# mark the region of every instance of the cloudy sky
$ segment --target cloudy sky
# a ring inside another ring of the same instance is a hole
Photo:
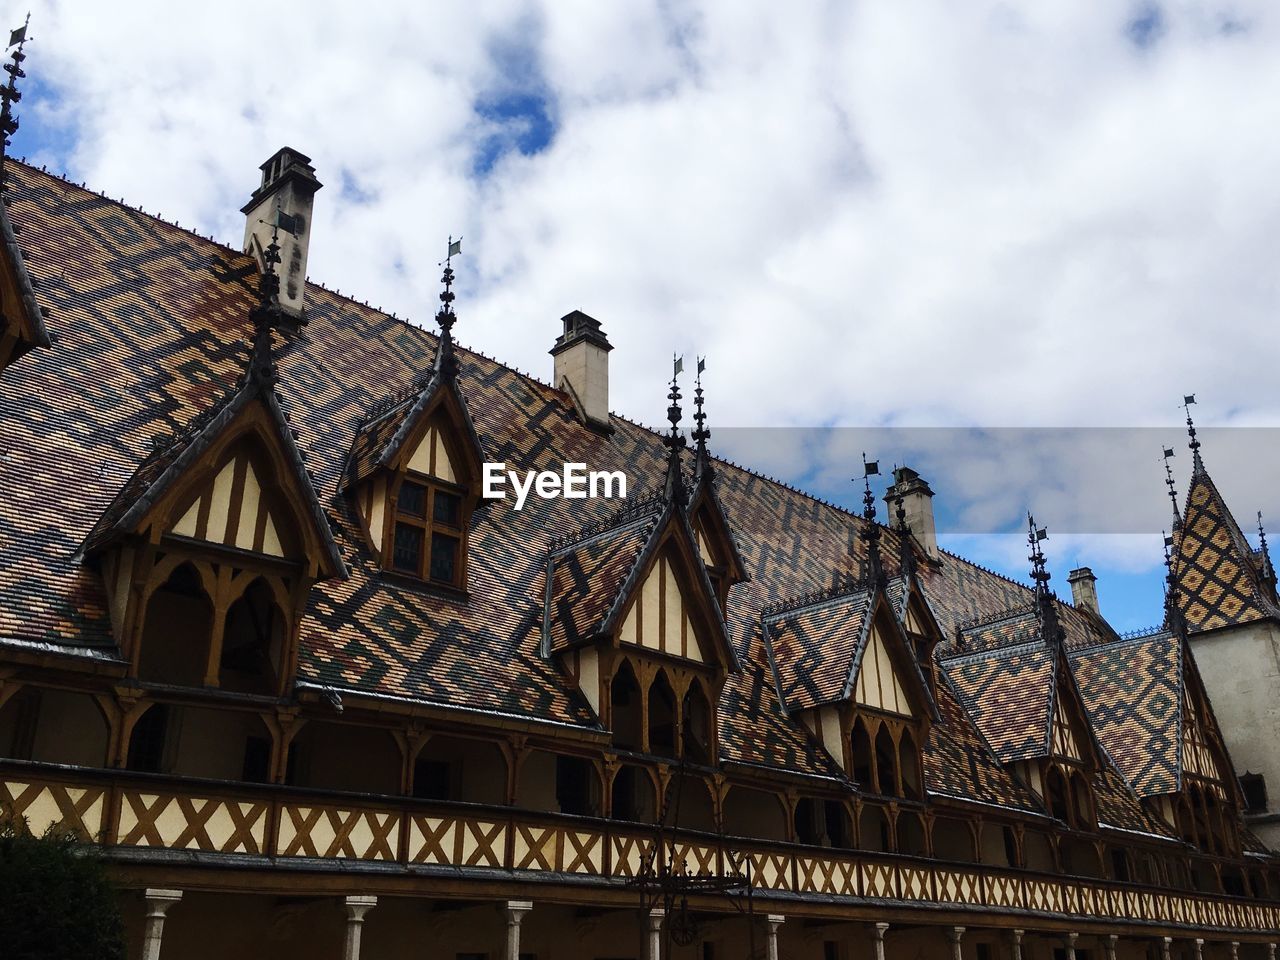
[[[470,2],[415,5],[218,3],[214,5],[34,3],[23,123],[14,150],[101,191],[236,244],[259,163],[285,143],[310,154],[320,177],[309,268],[312,278],[414,319],[432,316],[445,236],[465,235],[459,339],[546,379],[559,315],[578,307],[601,319],[612,340],[612,407],[643,422],[659,422],[671,353],[707,354],[713,423],[728,446],[774,474],[804,481],[828,496],[849,498],[850,461],[863,446],[886,463],[910,458],[932,482],[955,544],[1021,576],[1025,563],[1017,541],[971,534],[1016,527],[1028,506],[1058,535],[1049,550],[1062,592],[1069,565],[1092,563],[1106,607],[1123,628],[1158,619],[1159,524],[1166,519],[1159,445],[1182,443],[1180,397],[1195,391],[1200,424],[1260,428],[1208,463],[1243,523],[1280,500],[1247,455],[1280,420],[1274,370],[1280,224],[1280,11],[1267,2],[870,3]],[[1135,432],[996,431],[991,428],[1149,428]]]

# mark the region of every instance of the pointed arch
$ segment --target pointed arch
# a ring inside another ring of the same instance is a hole
[[[691,681],[684,696],[681,710],[682,752],[686,761],[701,764],[710,764],[714,761],[712,736],[713,732],[713,721],[711,704],[699,679],[695,677]]]
[[[878,792],[886,796],[900,796],[897,773],[898,767],[898,752],[888,725],[881,723],[874,742],[876,780]]]
[[[205,682],[214,618],[213,602],[207,590],[206,579],[191,561],[176,564],[161,585],[153,590],[146,604],[138,658],[137,674],[140,679],[176,685],[199,687]]]
[[[906,799],[919,800],[923,799],[920,776],[921,766],[920,754],[910,729],[903,729],[898,746],[899,768],[903,788],[902,794]]]
[[[905,855],[923,857],[927,855],[927,837],[922,819],[917,813],[908,810],[900,813],[897,820],[898,852]]]
[[[218,683],[220,688],[245,693],[271,695],[277,690],[282,672],[284,652],[287,639],[287,620],[274,590],[264,577],[255,578],[228,609],[220,650]]]
[[[1096,826],[1096,816],[1092,790],[1083,772],[1074,769],[1069,776],[1074,820],[1074,825],[1080,829],[1090,829]]]
[[[677,753],[676,733],[677,729],[677,703],[674,689],[664,669],[659,669],[651,681],[648,692],[648,740],[649,752],[660,756],[675,757]]]
[[[613,732],[614,746],[620,749],[638,751],[642,750],[644,738],[644,717],[643,695],[634,669],[629,660],[624,658],[620,660],[610,683],[610,720]]]
[[[863,792],[874,792],[873,754],[871,737],[864,718],[858,715],[854,720],[851,732],[851,755],[852,777]]]
[[[1045,801],[1051,816],[1065,823],[1071,823],[1068,785],[1060,768],[1055,764],[1049,764],[1045,774]]]

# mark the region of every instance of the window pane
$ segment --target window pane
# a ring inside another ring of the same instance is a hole
[[[437,490],[434,496],[433,518],[436,522],[457,528],[460,524],[461,506],[461,498],[455,494]]]
[[[426,488],[422,485],[405,481],[401,486],[398,501],[398,508],[399,512],[415,516],[425,516]]]
[[[455,575],[457,568],[459,545],[459,539],[438,533],[434,533],[431,543],[430,576],[432,580],[450,583],[455,582]]]
[[[424,531],[417,527],[404,523],[397,523],[395,530],[395,540],[393,554],[393,565],[395,569],[409,572],[417,575],[420,571],[420,560],[422,552]]]

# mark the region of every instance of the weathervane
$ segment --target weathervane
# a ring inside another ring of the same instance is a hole
[[[278,241],[279,222],[272,223],[271,241],[263,251],[264,268],[260,277],[258,302],[250,312],[254,327],[254,338],[248,374],[250,378],[262,380],[268,386],[274,385],[278,375],[273,354],[273,333],[281,317],[279,301],[280,280],[275,267],[281,260]]]
[[[878,461],[868,461],[862,452],[864,492],[863,499],[864,506],[862,515],[864,522],[859,534],[865,545],[867,552],[865,578],[869,584],[883,588],[887,582],[880,552],[880,527],[876,520],[875,498],[870,486],[870,476],[879,474]]]
[[[1175,482],[1172,471],[1170,461],[1175,455],[1174,449],[1169,447],[1163,447],[1163,454],[1164,466],[1166,474],[1165,482],[1172,507],[1174,530],[1181,526],[1181,522],[1178,506]]]
[[[1162,530],[1164,555],[1166,570],[1165,605],[1166,614],[1165,627],[1176,636],[1185,637],[1186,624],[1181,607],[1178,601],[1178,581],[1175,571],[1175,558],[1173,550],[1175,543],[1174,537]]]
[[[12,62],[5,64],[3,68],[9,75],[8,81],[0,91],[0,171],[13,135],[19,128],[19,122],[13,111],[14,105],[21,100],[22,94],[17,88],[17,80],[26,76],[21,66],[26,57],[24,50],[30,18],[29,12],[23,26],[11,31],[8,47],[15,48],[11,56]]]
[[[695,413],[693,418],[696,425],[691,435],[696,445],[695,468],[694,474],[695,482],[710,481],[713,477],[713,469],[710,459],[708,443],[711,434],[705,425],[706,417],[703,407],[704,394],[700,376],[706,367],[706,357],[697,359],[695,386]]]
[[[461,236],[456,241],[450,236],[448,240],[446,259],[440,263],[444,268],[442,277],[443,289],[439,296],[441,306],[436,315],[436,320],[440,328],[440,332],[435,363],[436,374],[451,380],[457,373],[458,365],[451,333],[452,328],[457,318],[452,305],[456,295],[452,292],[451,287],[455,277],[451,264],[452,257],[461,253]]]
[[[1262,574],[1263,579],[1273,595],[1276,587],[1276,574],[1271,562],[1261,511],[1257,511],[1257,525],[1260,541],[1260,547],[1259,552],[1263,563]]]
[[[1199,449],[1200,443],[1197,438],[1196,431],[1190,411],[1190,406],[1196,403],[1195,394],[1184,395],[1183,407],[1186,412],[1186,421],[1189,438],[1189,448],[1193,453],[1194,466],[1201,466]]]
[[[1037,615],[1041,622],[1042,636],[1047,643],[1060,644],[1065,640],[1065,634],[1058,621],[1054,598],[1049,586],[1051,576],[1048,571],[1046,560],[1040,544],[1048,538],[1047,528],[1036,527],[1033,515],[1028,511],[1028,542],[1031,552],[1028,558],[1032,565],[1031,575],[1034,585]]]
[[[686,445],[686,440],[679,430],[682,412],[679,402],[681,398],[677,377],[683,372],[683,357],[673,355],[673,371],[668,398],[670,402],[667,412],[670,429],[668,435],[662,440],[667,449],[667,471],[663,495],[669,500],[682,505],[685,499],[681,453]]]

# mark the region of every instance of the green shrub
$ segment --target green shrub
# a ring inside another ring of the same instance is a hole
[[[125,953],[122,921],[116,892],[95,852],[71,835],[57,833],[53,826],[41,837],[31,836],[24,821],[0,821],[0,955],[9,960],[123,960]]]

